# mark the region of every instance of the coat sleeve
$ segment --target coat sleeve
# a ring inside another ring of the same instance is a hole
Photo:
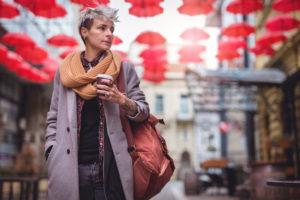
[[[46,139],[45,146],[45,152],[47,152],[47,149],[52,146],[56,143],[56,134],[57,120],[58,102],[59,84],[60,81],[59,70],[57,70],[53,83],[53,89],[51,101],[50,108],[47,114],[46,125],[47,126],[46,130],[46,134],[45,139]]]
[[[135,116],[133,116],[127,115],[130,120],[139,122],[142,121],[146,120],[149,114],[149,106],[146,100],[144,92],[141,90],[139,86],[140,82],[139,77],[138,77],[133,64],[126,62],[125,61],[123,65],[125,74],[125,78],[127,85],[127,97],[132,100],[137,104],[137,112]]]

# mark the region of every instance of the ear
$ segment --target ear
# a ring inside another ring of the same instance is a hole
[[[88,33],[88,29],[85,27],[81,27],[81,31],[80,29],[82,37],[85,38],[86,38],[86,37]]]

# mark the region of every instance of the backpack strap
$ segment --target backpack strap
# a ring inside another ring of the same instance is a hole
[[[135,147],[133,135],[130,122],[126,115],[125,111],[119,105],[120,112],[120,116],[122,125],[127,139],[128,147],[128,152],[130,153],[135,151],[136,149]],[[125,93],[125,85],[124,72],[124,68],[123,63],[122,61],[118,78],[117,79],[117,86],[120,92]]]

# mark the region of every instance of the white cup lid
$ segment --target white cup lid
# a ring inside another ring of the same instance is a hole
[[[112,76],[104,74],[99,74],[98,73],[97,78],[101,78],[106,79],[113,80]]]

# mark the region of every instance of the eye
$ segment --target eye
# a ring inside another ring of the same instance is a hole
[[[112,28],[110,29],[111,33],[114,33],[114,28]]]
[[[100,26],[99,29],[104,31],[105,29],[105,27],[104,26]]]

